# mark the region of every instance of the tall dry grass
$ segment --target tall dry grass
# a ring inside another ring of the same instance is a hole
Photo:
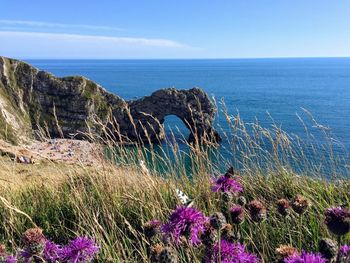
[[[142,225],[152,219],[159,219],[165,222],[170,212],[179,204],[174,189],[179,188],[191,197],[195,198],[195,206],[207,215],[219,210],[220,205],[218,196],[210,191],[211,174],[218,174],[231,165],[239,169],[244,187],[243,195],[248,200],[259,199],[268,207],[268,219],[259,225],[246,220],[241,226],[241,241],[262,258],[264,262],[273,262],[275,248],[282,244],[289,244],[305,250],[317,251],[317,242],[324,237],[332,237],[322,222],[325,209],[337,205],[350,205],[350,191],[348,157],[344,154],[336,154],[334,141],[326,128],[318,126],[325,138],[326,144],[310,143],[312,135],[306,128],[308,141],[303,141],[300,137],[290,135],[279,128],[276,124],[269,128],[261,127],[258,122],[245,124],[239,115],[231,116],[224,109],[223,113],[230,129],[222,129],[227,154],[209,141],[205,144],[183,142],[185,147],[177,142],[174,133],[165,138],[165,143],[160,145],[151,143],[131,146],[118,143],[113,136],[96,137],[89,135],[92,141],[104,142],[105,148],[105,155],[109,157],[97,167],[88,167],[47,162],[31,167],[15,163],[5,158],[1,159],[0,218],[2,223],[0,227],[0,240],[13,249],[20,245],[20,236],[26,229],[35,225],[41,227],[49,238],[62,244],[77,234],[87,234],[95,238],[101,247],[99,262],[145,262],[149,261],[148,242],[143,233]],[[301,194],[311,201],[312,206],[302,218],[293,213],[287,220],[277,215],[275,203],[279,198],[291,199],[297,194]],[[193,250],[189,256],[180,252],[182,262],[199,261],[199,254]],[[142,171],[139,166],[141,160],[145,160],[150,173]],[[350,243],[350,236],[342,238],[344,243]]]

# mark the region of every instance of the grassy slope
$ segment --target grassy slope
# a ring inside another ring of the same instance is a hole
[[[23,87],[20,86],[17,81],[17,74],[23,74],[22,70],[29,67],[29,65],[23,62],[16,62],[5,59],[6,72],[8,76],[8,82],[6,88],[0,80],[0,99],[3,103],[4,110],[13,117],[13,122],[16,122],[16,127],[10,122],[4,118],[0,111],[0,124],[2,128],[0,131],[0,138],[11,143],[16,144],[23,141],[27,141],[32,138],[31,129],[31,123],[30,118],[28,112],[23,112],[18,105],[22,103],[22,97],[24,92]],[[24,74],[29,74],[32,72],[26,70]]]
[[[1,181],[0,194],[2,201],[0,205],[0,240],[14,246],[18,245],[20,234],[34,223],[43,228],[47,236],[58,242],[66,242],[72,235],[85,233],[96,237],[102,248],[100,258],[104,263],[108,259],[114,262],[147,261],[146,244],[140,226],[150,219],[157,218],[165,221],[170,212],[176,205],[174,194],[175,185],[179,185],[188,194],[196,197],[196,206],[208,214],[218,210],[217,196],[209,191],[210,178],[202,172],[194,176],[194,184],[183,178],[166,180],[153,176],[148,176],[131,167],[117,167],[106,164],[99,167],[86,167],[49,163],[44,163],[32,166],[12,163],[9,159],[1,158],[0,163],[1,167],[0,176]],[[330,236],[322,222],[324,210],[330,206],[350,202],[350,182],[329,183],[319,180],[295,176],[282,172],[265,176],[255,174],[242,176],[245,188],[244,195],[249,201],[257,197],[265,203],[269,211],[268,219],[259,225],[245,221],[241,227],[242,240],[249,248],[262,256],[266,262],[271,262],[276,246],[289,243],[307,250],[316,250],[319,238]],[[278,198],[291,198],[299,192],[311,200],[312,206],[302,219],[293,214],[287,221],[278,217],[274,205]],[[350,242],[348,236],[344,242]],[[192,257],[197,257],[195,252]]]

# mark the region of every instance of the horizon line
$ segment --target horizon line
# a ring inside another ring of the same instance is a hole
[[[185,58],[187,57],[179,58],[170,58],[172,57],[166,58],[92,58],[49,58],[51,57],[46,58],[32,57],[21,58],[17,58],[5,56],[0,55],[0,56],[14,59],[23,60],[238,60],[242,59],[246,60],[253,59],[316,59],[318,58],[323,59],[334,58],[350,58],[350,55],[346,56],[287,56],[265,57],[234,57],[230,58],[218,57],[214,57],[192,58]]]

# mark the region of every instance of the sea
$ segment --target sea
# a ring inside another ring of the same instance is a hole
[[[210,95],[216,102],[220,112],[225,108],[230,115],[234,116],[238,114],[245,123],[258,123],[265,128],[278,127],[290,134],[306,140],[311,139],[306,133],[315,133],[314,144],[327,144],[329,138],[344,149],[338,153],[343,156],[345,152],[350,151],[350,58],[272,58],[270,59],[212,59],[140,60],[26,60],[31,64],[42,70],[48,71],[60,77],[67,76],[82,75],[98,83],[109,91],[127,100],[135,99],[146,96],[159,89],[173,87],[180,89],[189,89],[193,87],[200,87]],[[189,133],[184,124],[175,116],[167,116],[165,123],[167,131],[172,130],[176,136]],[[216,116],[215,125],[221,129],[223,133],[231,132],[225,117],[221,113]],[[319,131],[320,127],[327,134],[327,141]]]

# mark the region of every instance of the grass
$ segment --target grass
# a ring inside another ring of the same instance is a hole
[[[36,170],[45,169],[43,174],[32,173],[23,165],[6,162],[2,167],[8,171],[0,177],[9,181],[18,180],[22,182],[6,183],[1,188],[1,195],[7,202],[2,204],[0,212],[2,223],[0,230],[2,240],[14,248],[20,245],[20,235],[28,228],[33,227],[34,223],[44,229],[47,236],[58,242],[64,243],[77,234],[86,234],[96,237],[102,248],[99,258],[102,262],[111,259],[116,262],[141,262],[147,260],[147,242],[142,233],[141,226],[148,221],[155,218],[165,221],[170,212],[176,205],[174,194],[175,187],[180,185],[188,193],[196,198],[196,206],[208,215],[219,210],[217,196],[209,190],[209,176],[197,174],[193,179],[202,183],[193,184],[189,181],[177,180],[165,180],[155,176],[149,177],[136,170],[109,166],[97,169],[59,165],[49,166],[44,164]],[[301,247],[306,250],[316,251],[318,242],[323,237],[331,237],[322,223],[324,210],[331,206],[350,202],[350,182],[331,183],[306,177],[300,177],[286,173],[264,175],[247,175],[243,176],[244,195],[248,200],[257,199],[262,200],[269,209],[269,218],[259,226],[247,221],[241,226],[242,241],[268,262],[274,257],[274,250],[280,244],[290,244],[299,248],[301,239]],[[291,198],[298,193],[310,199],[312,203],[310,210],[304,215],[302,226],[299,230],[299,219],[295,214],[286,221],[277,215],[275,203],[279,198]],[[346,237],[343,242],[350,242],[350,238]]]
[[[179,203],[174,190],[178,188],[195,199],[195,207],[209,215],[220,210],[220,196],[210,190],[211,179],[210,174],[219,174],[224,166],[228,167],[231,163],[225,163],[219,153],[213,157],[212,148],[188,143],[186,152],[180,151],[177,143],[170,139],[168,148],[153,145],[130,148],[116,144],[112,141],[104,141],[109,148],[108,153],[113,163],[104,159],[99,166],[91,167],[45,162],[31,166],[15,163],[3,156],[0,160],[1,199],[0,206],[0,240],[13,250],[21,245],[20,235],[29,227],[40,226],[48,238],[63,244],[76,235],[85,234],[95,238],[101,247],[98,262],[149,262],[149,242],[143,233],[142,226],[151,219],[158,219],[165,223],[171,212]],[[348,173],[339,178],[339,159],[332,160],[329,156],[329,151],[319,151],[319,157],[324,166],[332,167],[331,178],[324,179],[320,165],[313,166],[303,154],[303,144],[286,134],[275,126],[271,131],[254,125],[257,132],[253,137],[238,116],[227,116],[232,129],[227,138],[235,140],[231,150],[245,158],[233,159],[232,164],[240,167],[240,176],[244,189],[243,196],[249,201],[257,199],[263,202],[268,211],[267,219],[259,224],[246,220],[240,226],[241,240],[251,252],[256,253],[265,262],[273,262],[275,258],[275,249],[282,244],[288,244],[307,251],[317,251],[319,239],[326,237],[335,238],[327,229],[323,222],[324,218],[323,213],[329,207],[350,204],[350,183],[348,179]],[[312,205],[302,217],[293,212],[287,219],[279,216],[276,210],[276,201],[281,198],[292,199],[298,193],[309,199]],[[195,249],[185,254],[182,248],[178,248],[181,262],[200,262],[200,252]],[[147,159],[150,170],[149,174],[144,172],[138,165],[139,161]],[[350,243],[349,235],[342,238],[342,244]],[[267,150],[266,139],[273,147]],[[173,156],[170,160],[167,155],[170,150]],[[299,168],[304,163],[302,172],[295,168]],[[318,152],[316,146],[311,150]]]

